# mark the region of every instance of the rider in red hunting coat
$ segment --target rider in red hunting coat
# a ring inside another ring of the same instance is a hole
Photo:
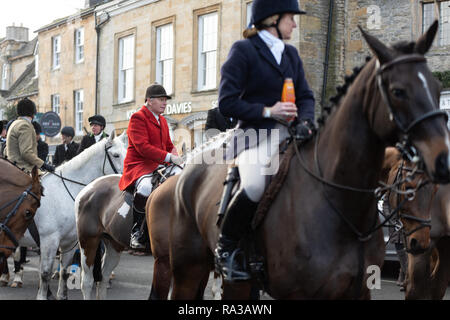
[[[132,115],[127,131],[129,142],[127,153],[124,163],[124,171],[119,184],[120,190],[124,190],[134,186],[135,190],[133,210],[133,226],[130,246],[136,249],[140,249],[144,247],[142,243],[143,233],[140,229],[145,215],[145,207],[146,201],[152,190],[151,178],[153,172],[160,164],[169,163],[171,162],[180,165],[182,162],[170,138],[168,125],[166,120],[162,115],[166,107],[167,100],[172,98],[166,94],[165,90],[161,85],[155,84],[147,89],[145,100],[146,104],[137,112]]]

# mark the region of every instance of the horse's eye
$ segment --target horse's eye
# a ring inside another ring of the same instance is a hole
[[[113,154],[114,159],[115,158],[119,158],[121,156],[118,154]]]
[[[401,99],[406,99],[407,97],[406,91],[402,89],[394,88],[393,90],[392,88],[392,93],[396,98]]]
[[[32,219],[33,217],[33,212],[29,211],[31,210],[26,210],[25,213],[25,219],[28,220]]]

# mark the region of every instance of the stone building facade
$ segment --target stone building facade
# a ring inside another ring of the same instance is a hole
[[[89,124],[87,119],[95,113],[96,72],[97,50],[97,40],[95,27],[94,8],[87,8],[71,16],[59,19],[37,30],[39,42],[39,112],[53,111],[59,114],[63,126],[73,126],[78,140],[84,133],[89,130]],[[55,141],[51,140],[50,143],[61,143],[57,136]]]
[[[35,72],[35,62],[37,49],[38,45],[37,41],[37,37],[30,41],[28,39],[29,35],[29,31],[27,27],[13,25],[6,28],[6,37],[0,40],[0,113],[1,119],[4,109],[8,106],[15,105],[17,101],[26,97],[38,103],[38,97],[37,78]]]

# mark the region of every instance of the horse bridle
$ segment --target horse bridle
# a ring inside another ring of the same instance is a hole
[[[383,73],[395,65],[407,63],[417,63],[426,62],[426,58],[421,55],[417,54],[409,54],[400,56],[380,66],[379,64],[379,60],[377,60],[377,65],[376,78],[378,87],[381,93],[383,99],[388,108],[390,120],[394,120],[398,128],[406,135],[408,135],[412,129],[422,122],[430,118],[438,116],[444,116],[448,122],[448,114],[443,110],[433,110],[426,113],[420,116],[407,125],[405,125],[401,122],[396,113],[394,113],[391,102],[387,93],[387,91],[383,83],[382,76]]]
[[[39,208],[40,203],[40,199],[35,193],[31,191],[33,185],[30,185],[20,196],[10,201],[1,207],[0,206],[0,211],[6,208],[16,202],[15,206],[12,209],[7,215],[4,222],[0,224],[0,232],[5,232],[5,233],[14,245],[14,247],[2,245],[0,245],[0,248],[6,249],[14,251],[19,245],[18,241],[13,233],[7,225],[10,219],[16,214],[18,209],[28,195],[30,195],[36,200]]]
[[[394,190],[397,194],[397,208],[394,210],[397,212],[398,220],[396,228],[396,231],[402,231],[405,238],[409,236],[415,232],[423,228],[431,228],[431,219],[425,219],[402,213],[401,209],[406,200],[411,201],[415,198],[416,192],[420,190],[423,187],[430,183],[429,179],[424,181],[420,180],[415,188],[404,191],[398,190]],[[404,162],[403,160],[396,174],[394,183],[400,180],[402,184],[413,178],[416,173],[425,173],[421,170],[416,169],[418,168],[411,169],[404,166]],[[400,219],[411,220],[419,223],[419,226],[410,231],[406,232]],[[401,180],[403,171],[409,171],[413,174],[408,178]],[[406,197],[402,200],[400,200],[400,195],[404,195]],[[390,193],[387,199],[389,208],[390,210],[389,201]]]
[[[102,171],[105,176],[105,169],[106,159],[107,159],[109,163],[115,174],[117,174],[119,173],[113,162],[111,158],[111,156],[108,151],[112,146],[113,145],[109,142],[108,141],[105,145],[105,156],[103,164],[103,168]]]

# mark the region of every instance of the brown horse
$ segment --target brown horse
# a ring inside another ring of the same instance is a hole
[[[156,300],[165,300],[168,298],[172,277],[170,266],[169,251],[169,235],[170,217],[172,213],[175,193],[174,192],[179,175],[171,177],[151,194],[147,201],[146,208],[146,214],[147,224],[154,261],[153,278],[151,291],[149,299]]]
[[[8,161],[0,157],[0,195],[0,270],[3,270],[4,264],[6,260],[14,251],[19,246],[18,241],[24,234],[29,224],[33,219],[37,209],[40,205],[40,200],[43,193],[43,189],[39,180],[38,169],[35,167],[32,171],[31,177]]]
[[[384,247],[381,229],[372,234],[373,227],[377,221],[376,202],[373,192],[379,180],[386,146],[406,139],[414,145],[423,158],[427,174],[436,182],[449,183],[449,137],[443,112],[438,110],[440,86],[431,73],[423,56],[430,48],[437,30],[437,20],[416,43],[401,43],[389,48],[372,36],[361,30],[365,39],[375,56],[359,73],[345,95],[312,140],[302,146],[291,161],[286,179],[264,218],[254,232],[255,242],[265,259],[264,288],[271,296],[278,299],[359,299],[370,298],[370,292],[366,284],[368,277],[366,270],[370,265],[383,265]],[[173,276],[172,299],[195,299],[202,290],[213,264],[213,253],[219,232],[216,225],[217,212],[227,168],[225,164],[208,165],[187,163],[179,178],[175,191],[175,209],[170,221],[170,260]],[[249,298],[250,282],[224,284],[224,298],[245,299]]]
[[[414,164],[409,161],[402,159],[400,152],[393,148],[387,148],[385,160],[383,167],[390,167],[388,178],[385,180],[388,185],[396,185],[386,195],[385,201],[387,201],[390,213],[393,211],[397,212],[394,218],[398,218],[402,225],[401,232],[405,240],[406,251],[413,255],[417,255],[423,253],[429,249],[430,243],[431,214],[430,210],[437,188],[435,184],[429,183],[428,178],[423,171],[417,169]]]
[[[428,194],[428,198],[432,198],[431,213],[431,231],[430,235],[431,239],[430,249],[424,253],[419,255],[408,254],[408,268],[405,295],[406,299],[442,299],[450,282],[450,185],[440,185],[434,197],[432,194]]]
[[[88,184],[78,195],[75,200],[75,208],[78,238],[81,251],[81,263],[82,271],[81,288],[84,299],[90,300],[94,281],[98,282],[97,291],[97,299],[106,299],[106,291],[111,273],[119,262],[121,252],[129,248],[131,227],[133,223],[132,206],[132,195],[119,189],[118,185],[121,175],[116,174],[101,177]],[[178,172],[179,168],[170,165],[162,174],[167,177]],[[100,245],[102,241],[104,245],[104,253],[101,252]]]

